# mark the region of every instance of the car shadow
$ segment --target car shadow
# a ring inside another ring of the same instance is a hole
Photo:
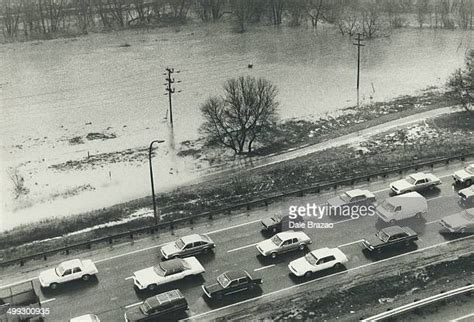
[[[140,300],[145,300],[145,299],[158,294],[176,289],[184,290],[193,288],[198,287],[204,283],[204,279],[202,275],[196,276],[190,276],[178,281],[168,283],[157,287],[152,291],[147,289],[143,290],[138,289],[134,286],[135,293]]]
[[[60,294],[76,293],[81,291],[95,287],[99,284],[99,280],[98,280],[97,276],[91,276],[88,281],[84,281],[81,279],[72,281],[58,285],[56,289],[46,288],[41,287],[41,292],[46,296],[54,296]]]
[[[380,252],[374,251],[370,251],[367,249],[363,249],[362,252],[363,254],[367,259],[377,261],[385,259],[406,253],[414,251],[418,249],[418,244],[417,246],[416,242],[406,246],[404,246],[388,248],[379,253]]]
[[[442,227],[439,231],[440,235],[447,241],[451,241],[462,238],[467,236],[474,235],[474,231],[468,231],[463,233],[459,232],[451,232],[443,228]]]
[[[414,218],[411,218],[399,220],[394,223],[389,223],[385,222],[379,218],[377,220],[375,224],[375,227],[378,231],[385,228],[396,225],[402,227],[409,227],[417,233],[417,234],[422,235],[425,233],[427,220],[423,217],[422,218],[418,218],[412,217]],[[429,214],[426,215],[429,216]]]
[[[240,302],[261,296],[263,294],[263,290],[258,286],[253,290],[249,290],[243,291],[225,296],[222,300],[212,299],[208,298],[207,296],[203,294],[203,298],[209,308],[214,309],[232,304]]]
[[[321,271],[313,273],[308,277],[305,276],[299,277],[291,273],[288,274],[290,278],[295,284],[299,284],[307,282],[313,280],[328,276],[345,271],[347,271],[347,269],[344,265],[339,268],[335,268],[335,267],[331,268]]]
[[[293,251],[280,254],[275,258],[273,258],[270,256],[265,257],[256,251],[257,255],[256,254],[257,259],[262,266],[266,266],[274,264],[288,263],[291,261],[304,256],[309,252],[309,249],[306,247],[303,251],[299,250],[300,249]]]

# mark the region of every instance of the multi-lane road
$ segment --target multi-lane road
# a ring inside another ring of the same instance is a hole
[[[266,208],[258,208],[236,217],[216,220],[211,227],[205,225],[194,228],[193,232],[209,234],[216,244],[214,252],[198,257],[206,271],[202,276],[171,284],[158,290],[157,293],[178,287],[189,301],[188,317],[205,319],[208,314],[221,311],[224,306],[238,306],[239,301],[262,297],[266,294],[297,288],[299,283],[312,281],[307,279],[299,280],[289,276],[288,264],[291,260],[303,256],[305,252],[299,251],[273,259],[264,259],[257,255],[255,244],[269,236],[262,233],[260,219],[280,211],[285,204],[303,205],[311,201],[321,204],[344,189],[298,198],[290,198],[270,205]],[[150,239],[129,251],[125,246],[122,251],[108,256],[107,251],[90,256],[82,254],[78,257],[94,259],[99,271],[98,280],[89,282],[79,282],[60,287],[56,290],[40,290],[38,279],[33,280],[43,307],[50,307],[50,314],[46,319],[54,321],[63,321],[75,316],[91,313],[97,314],[103,321],[116,321],[121,320],[126,309],[140,303],[145,298],[152,294],[138,294],[133,287],[132,275],[134,271],[155,265],[160,261],[159,246],[182,235],[191,233],[188,228],[176,232],[176,237],[166,233],[157,242]],[[362,253],[361,239],[374,234],[382,227],[376,216],[366,216],[358,219],[342,218],[337,220],[329,218],[325,221],[335,224],[332,229],[305,229],[306,234],[313,240],[310,250],[324,247],[339,247],[349,258],[346,268],[350,270],[371,266],[386,258],[373,258]],[[428,200],[429,210],[424,219],[406,222],[420,235],[416,246],[406,252],[390,254],[390,256],[410,256],[410,251],[418,252],[448,243],[451,239],[439,233],[440,227],[438,221],[444,216],[458,212],[462,209],[457,202],[456,194],[450,175],[456,170],[462,168],[464,164],[459,163],[454,166],[434,168],[433,172],[444,181],[438,188],[423,194]],[[230,269],[245,269],[252,273],[260,274],[264,280],[260,292],[253,294],[243,294],[222,303],[207,303],[202,296],[201,283],[212,281],[219,274]],[[357,186],[372,191],[379,202],[389,196],[388,183],[397,178],[393,178]],[[31,277],[36,276],[43,267],[37,266],[26,274]],[[3,285],[14,283],[13,277],[10,281],[2,280]]]

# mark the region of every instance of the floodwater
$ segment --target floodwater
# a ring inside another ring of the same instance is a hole
[[[176,186],[192,179],[192,167],[169,152],[173,144],[197,137],[202,119],[198,108],[207,97],[221,93],[223,83],[229,78],[245,75],[264,77],[274,83],[279,89],[280,113],[281,118],[304,117],[333,111],[356,103],[356,83],[357,49],[350,38],[341,36],[334,28],[320,28],[316,33],[312,29],[259,27],[238,35],[222,25],[210,24],[205,26],[185,26],[178,32],[171,29],[144,30],[92,35],[80,38],[0,45],[0,198],[4,228],[48,217],[69,215],[103,207],[149,194],[149,180],[146,163],[139,165],[116,164],[64,172],[53,171],[49,166],[71,160],[78,160],[90,155],[146,146],[154,139],[165,139],[168,144],[154,159],[159,188]],[[365,46],[361,48],[361,101],[365,103],[417,92],[430,86],[444,84],[451,73],[463,64],[465,51],[473,46],[473,33],[461,31],[405,29],[397,31],[391,36],[364,42]],[[176,92],[173,96],[174,137],[170,136],[168,121],[168,101],[164,88],[166,66],[181,71],[174,74]],[[20,170],[30,191],[26,199],[10,200],[12,184],[7,176],[12,167]],[[115,140],[89,141],[83,137],[92,132],[104,132],[116,135]],[[69,140],[77,136],[84,139],[84,144],[70,145]],[[76,195],[72,192],[83,186],[95,189]]]

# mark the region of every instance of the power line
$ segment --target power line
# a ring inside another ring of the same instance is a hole
[[[358,42],[352,44],[355,45],[359,48],[357,48],[358,52],[357,63],[357,106],[359,106],[359,98],[360,72],[360,47],[366,46],[360,42],[364,39],[361,38],[361,33],[357,33],[357,38],[354,39]]]
[[[164,95],[168,95],[169,99],[169,108],[170,122],[172,127],[173,125],[173,120],[172,101],[172,96],[176,91],[174,87],[172,87],[172,84],[176,83],[180,83],[180,80],[176,81],[172,76],[173,73],[178,73],[181,71],[175,71],[174,68],[165,68],[166,72],[164,75],[168,77],[165,80],[168,82],[164,84],[166,86],[165,90],[168,92]],[[180,92],[182,91],[178,91],[178,93]]]

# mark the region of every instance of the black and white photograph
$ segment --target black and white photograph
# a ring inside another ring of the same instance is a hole
[[[0,322],[39,321],[69,322],[208,321],[385,321],[474,322],[474,0],[0,0]]]

